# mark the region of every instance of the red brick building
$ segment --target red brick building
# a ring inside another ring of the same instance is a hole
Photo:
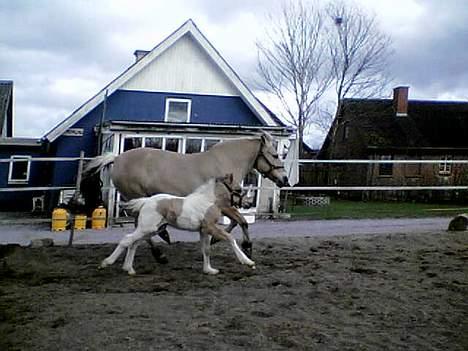
[[[468,185],[468,166],[464,165],[447,163],[446,160],[468,159],[468,102],[429,101],[423,100],[408,100],[408,87],[396,87],[394,91],[393,99],[345,99],[320,151],[318,157],[322,159],[387,159],[402,160],[421,159],[441,160],[439,164],[347,164],[328,167],[326,178],[328,185],[359,186],[419,186]],[[376,198],[395,199],[430,200],[451,199],[466,200],[466,192],[456,191],[449,192],[441,191],[394,191],[390,192],[356,193],[352,195]]]

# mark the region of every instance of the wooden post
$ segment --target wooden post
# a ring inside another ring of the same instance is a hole
[[[80,151],[80,157],[77,174],[76,183],[76,188],[72,201],[75,203],[77,203],[80,193],[80,187],[82,175],[84,159],[84,151]],[[74,236],[75,218],[75,213],[71,213],[70,233],[68,245],[70,248],[72,245]]]

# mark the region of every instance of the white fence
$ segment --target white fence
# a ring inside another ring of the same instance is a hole
[[[390,191],[423,190],[468,190],[468,185],[446,185],[442,186],[304,186],[282,187],[280,191]],[[468,160],[375,160],[362,159],[348,160],[327,160],[305,159],[298,159],[297,164],[390,164],[439,164],[443,162],[447,164],[468,164]],[[69,190],[77,189],[75,186],[42,186],[36,187],[17,186],[13,187],[0,187],[0,192],[35,191],[46,191]],[[93,158],[67,157],[38,157],[28,159],[29,162],[76,162],[82,160],[87,161]],[[9,159],[0,159],[0,163],[24,162],[24,160],[16,160]],[[275,189],[267,187],[253,187],[252,190],[261,189]],[[102,189],[110,189],[108,187]]]

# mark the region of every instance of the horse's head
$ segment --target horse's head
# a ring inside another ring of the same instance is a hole
[[[288,179],[287,174],[282,161],[279,156],[275,147],[274,148],[273,139],[271,135],[263,131],[262,130],[261,139],[261,146],[254,166],[256,170],[260,172],[264,177],[268,178],[274,182],[277,186],[282,187],[288,184]]]

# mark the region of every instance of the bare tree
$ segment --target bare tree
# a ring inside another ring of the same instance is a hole
[[[300,156],[303,152],[302,145],[304,130],[312,121],[316,103],[327,89],[331,81],[330,69],[326,65],[327,61],[327,48],[325,39],[322,32],[323,28],[323,16],[321,11],[311,6],[307,7],[300,1],[283,4],[278,18],[270,16],[271,26],[267,33],[267,40],[263,42],[257,42],[258,54],[258,72],[262,81],[261,86],[276,97],[280,102],[285,112],[283,116],[286,120],[297,128],[299,141]]]
[[[375,16],[368,14],[351,3],[342,1],[336,1],[329,4],[326,10],[329,19],[327,23],[330,28],[328,40],[337,101],[337,112],[344,98],[358,96],[362,98],[381,95],[382,90],[387,88],[390,80],[388,72],[389,60],[392,53],[390,37],[380,30]]]

